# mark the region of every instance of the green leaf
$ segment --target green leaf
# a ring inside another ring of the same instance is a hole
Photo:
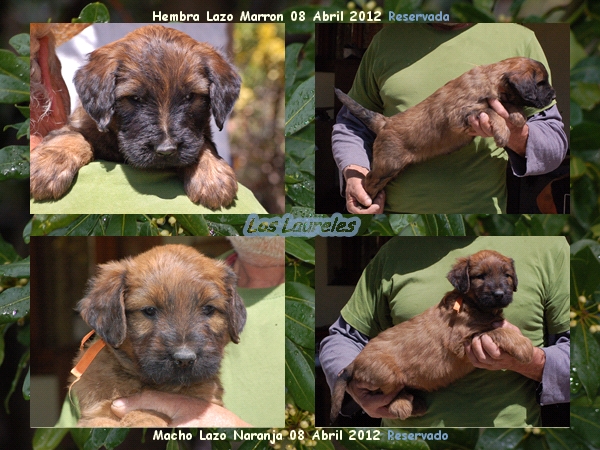
[[[571,429],[546,428],[544,431],[545,435],[544,435],[548,450],[588,450],[594,447],[591,445],[586,445],[582,440],[580,436],[583,436],[583,432],[575,431],[575,420],[573,412],[573,406],[571,406],[571,416],[570,421]],[[598,427],[597,422],[590,427],[587,423],[585,426],[593,429],[595,425],[594,433],[598,434]]]
[[[0,265],[0,276],[3,276],[15,278],[29,278],[30,274],[30,258],[28,257],[22,260],[8,264]]]
[[[285,335],[296,344],[305,348],[314,350],[315,346],[315,291],[310,287],[300,283],[292,282],[287,281],[285,286],[286,296],[285,312],[286,316]]]
[[[2,95],[3,90],[7,87],[4,86],[6,80],[13,80],[19,83],[12,86],[24,86],[27,91],[29,90],[29,82],[30,78],[29,67],[29,63],[28,59],[22,58],[19,57],[9,50],[0,49],[0,75],[5,78],[0,84],[0,99],[4,102]],[[21,103],[29,100],[29,91],[25,97],[25,92],[17,92],[21,99],[17,101],[11,100],[7,102]]]
[[[585,121],[573,127],[571,133],[571,147],[573,151],[590,150],[596,150],[600,149],[600,135],[598,132],[598,124],[596,123]]]
[[[69,236],[90,236],[94,234],[94,231],[99,224],[100,215],[79,215],[77,219],[70,224],[64,234],[64,235]]]
[[[30,37],[29,33],[22,33],[16,35],[9,39],[9,43],[20,55],[25,56],[30,56]]]
[[[214,236],[237,236],[241,234],[233,225],[220,223],[217,222],[207,221],[207,225],[209,229],[209,235]]]
[[[570,95],[572,100],[576,102],[582,109],[590,110],[600,102],[600,87],[597,83],[576,82],[572,82]]]
[[[502,429],[490,428],[484,430],[479,439],[475,448],[477,450],[504,450],[514,448],[519,444],[525,435],[524,429]]]
[[[13,145],[0,149],[0,181],[8,179],[24,179],[29,177],[30,170],[29,167],[29,146],[21,146]],[[3,82],[0,79],[0,84]]]
[[[588,297],[594,294],[600,285],[600,262],[598,258],[600,251],[600,245],[593,241],[589,241],[589,245],[585,245],[579,249],[573,244],[572,249],[577,249],[576,253],[571,255],[570,265],[571,277],[571,305],[575,307],[577,304],[579,296],[583,296]]]
[[[315,398],[314,355],[308,353],[288,338],[286,336],[285,343],[285,379],[286,387],[296,403],[300,408],[307,411],[314,412],[315,408],[314,400]]]
[[[398,233],[392,225],[392,221],[402,220],[398,217],[402,215],[389,215],[389,217],[386,215],[374,215],[368,223],[368,227],[365,233],[366,235],[379,236],[391,236]],[[395,225],[399,224],[397,221]]]
[[[597,187],[593,180],[588,176],[585,176],[573,182],[572,189],[572,200],[571,204],[574,214],[581,225],[587,228],[592,224],[594,218],[597,214],[598,208],[598,194]]]
[[[73,214],[49,214],[51,215],[38,214],[33,217],[30,236],[43,236],[61,228],[65,228],[76,220],[81,215]]]
[[[16,137],[18,139],[27,136],[28,138],[29,132],[30,120],[28,119],[23,122],[15,124],[9,125],[4,126],[4,131],[9,130],[7,129],[13,128],[17,130]]]
[[[315,131],[316,127],[312,123],[311,126],[306,127],[293,135],[286,138],[285,142],[286,148],[286,156],[290,157],[300,165],[306,158],[310,156],[314,157],[315,147]]]
[[[26,367],[29,363],[30,355],[30,351],[29,349],[24,352],[21,357],[16,371],[10,387],[4,402],[4,406],[7,413],[9,413],[9,402],[12,395],[15,391],[18,383],[21,377],[21,374]]]
[[[285,134],[288,136],[307,126],[315,117],[315,78],[312,76],[301,84],[294,92],[286,105],[285,112],[286,121],[285,126]]]
[[[0,263],[1,265],[13,262],[17,260],[19,256],[12,245],[2,239],[0,235]]]
[[[206,236],[210,234],[208,225],[206,221],[202,215],[184,214],[175,215],[174,216],[182,227],[192,235],[197,236]]]
[[[583,448],[600,448],[600,409],[597,407],[586,407],[571,405],[570,412],[570,422],[571,428],[576,435],[590,445]],[[574,447],[568,446],[569,450],[570,450]]]
[[[298,68],[298,57],[303,45],[302,43],[294,43],[287,46],[285,50],[285,91],[287,95],[289,89],[294,83],[296,77],[296,73]]]
[[[600,372],[600,345],[594,335],[590,333],[588,327],[579,323],[577,327],[571,331],[571,339],[572,343],[571,354],[571,363],[576,370],[578,377],[586,392],[588,398],[591,402],[596,398],[600,384],[600,379],[598,375]]]
[[[28,314],[30,310],[30,284],[28,283],[22,287],[13,287],[5,290],[0,293],[0,324],[14,322]]]
[[[136,235],[137,228],[136,215],[111,215],[109,221],[108,225],[106,229],[106,235],[111,236],[127,236]]]
[[[315,202],[314,198],[315,188],[315,182],[311,180],[307,180],[302,183],[292,184],[286,185],[286,192],[289,197],[293,202],[293,204],[300,206],[307,207],[314,209]]]
[[[453,214],[449,215],[441,214],[426,214],[424,215],[420,215],[425,225],[425,233],[429,236],[465,236],[465,229],[463,220],[461,215]]]
[[[33,441],[33,450],[53,450],[57,448],[60,444],[63,439],[70,430],[67,428],[41,428],[35,430]]]
[[[570,164],[570,177],[572,181],[574,181],[582,177],[586,173],[587,169],[586,165],[584,160],[574,155],[571,155]]]
[[[106,6],[101,3],[97,2],[89,4],[83,8],[78,18],[71,21],[74,23],[105,23],[110,21],[110,15],[108,10]]]
[[[123,442],[129,432],[128,428],[96,428],[91,431],[90,436],[84,445],[83,450],[99,450],[102,446],[106,447],[106,450],[112,450]]]
[[[315,251],[314,247],[305,240],[299,237],[287,237],[286,240],[286,252],[303,261],[313,265],[315,264]]]

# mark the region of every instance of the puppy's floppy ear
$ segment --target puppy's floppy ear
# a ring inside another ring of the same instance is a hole
[[[88,58],[88,63],[77,71],[74,77],[74,81],[75,87],[84,109],[96,123],[99,131],[106,132],[114,111],[115,96],[116,74],[118,67],[118,60],[114,56],[116,52],[115,44],[110,44],[93,51]]]
[[[220,54],[210,45],[203,43],[198,43],[198,48],[197,52],[203,64],[207,68],[210,84],[211,111],[218,127],[222,129],[225,119],[230,112],[239,95],[241,83],[241,79],[233,66]]]
[[[119,347],[126,338],[126,320],[124,303],[125,281],[127,270],[127,261],[113,261],[99,266],[99,272],[97,276],[89,281],[86,297],[79,301],[77,308],[83,318],[107,344],[113,347]]]
[[[514,72],[504,73],[503,80],[509,88],[517,92],[520,98],[529,103],[535,103],[537,100],[537,87],[536,82],[531,71],[519,72]]]
[[[469,257],[464,257],[458,259],[447,276],[447,278],[454,287],[455,289],[464,294],[468,292],[470,288],[469,269]]]
[[[236,288],[237,277],[231,269],[226,268],[227,272],[225,278],[226,288],[228,292],[229,298],[227,305],[228,329],[232,342],[239,343],[240,339],[239,335],[240,335],[246,322],[247,312],[242,298],[238,294]]]

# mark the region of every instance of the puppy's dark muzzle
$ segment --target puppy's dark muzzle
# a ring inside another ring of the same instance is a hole
[[[172,356],[174,363],[179,367],[184,368],[193,365],[197,357],[196,353],[191,350],[187,348],[183,348],[177,350]]]
[[[178,150],[178,144],[170,140],[166,140],[157,146],[155,150],[156,154],[160,157],[169,157],[177,154]]]

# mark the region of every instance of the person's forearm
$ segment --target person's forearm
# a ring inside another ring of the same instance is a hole
[[[541,382],[546,359],[545,352],[541,349],[537,347],[533,347],[533,358],[531,362],[527,364],[522,364],[515,361],[515,364],[510,369],[528,378],[532,379],[536,381]]]
[[[330,328],[330,335],[321,341],[319,355],[319,360],[326,377],[328,384],[332,388],[340,372],[355,359],[365,345],[367,341],[366,337],[351,327],[341,317]]]

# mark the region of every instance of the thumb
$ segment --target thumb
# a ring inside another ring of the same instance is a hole
[[[129,397],[118,398],[111,403],[111,410],[117,417],[122,418],[128,413],[135,410],[142,409],[144,408],[140,403],[140,394],[136,394]]]

